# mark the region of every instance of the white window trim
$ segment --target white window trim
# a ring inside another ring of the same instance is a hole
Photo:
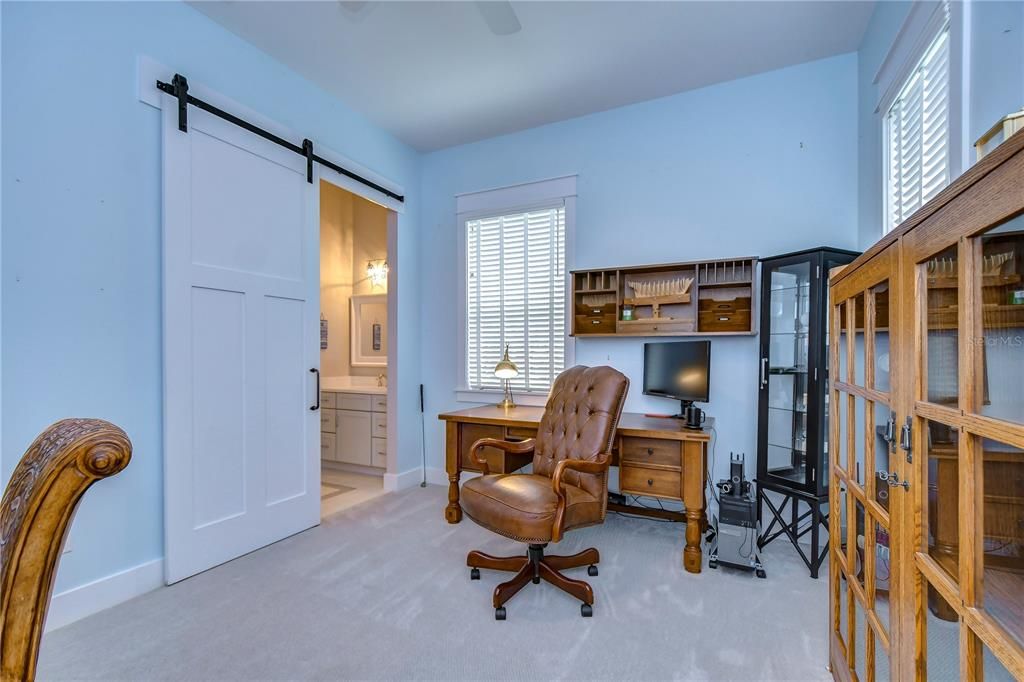
[[[467,255],[466,222],[475,218],[538,208],[549,208],[555,204],[564,205],[565,211],[566,314],[565,367],[574,365],[575,351],[574,339],[569,333],[572,310],[568,278],[574,262],[576,195],[577,176],[571,175],[506,187],[456,195],[456,205],[458,237],[458,261],[459,265],[458,284],[459,375],[455,398],[460,402],[483,403],[499,401],[503,395],[501,391],[469,388],[465,374],[467,363],[467,286],[465,268]],[[518,405],[541,406],[546,404],[548,392],[514,391],[514,399]]]
[[[909,77],[946,23],[946,7],[948,2],[949,40],[949,78],[948,89],[949,111],[949,154],[948,165],[950,182],[954,180],[967,168],[973,147],[967,126],[969,101],[969,57],[970,1],[929,0],[914,2],[909,12],[873,79],[877,94],[875,111],[876,123],[881,127],[882,161],[880,188],[881,194],[881,234],[885,235],[897,226],[888,226],[888,133],[885,120],[887,113]]]

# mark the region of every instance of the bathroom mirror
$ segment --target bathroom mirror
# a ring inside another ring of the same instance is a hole
[[[387,294],[371,294],[369,295],[355,295],[350,298],[351,326],[350,363],[352,367],[387,367]]]

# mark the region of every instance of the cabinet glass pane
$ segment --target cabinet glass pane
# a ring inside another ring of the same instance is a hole
[[[866,618],[862,607],[859,602],[855,600],[854,605],[856,612],[856,640],[854,644],[855,651],[854,662],[854,668],[858,680],[867,680],[866,673],[866,655],[868,628]]]
[[[926,680],[960,680],[959,666],[959,622],[953,609],[933,588],[928,587],[929,597],[929,606],[926,612],[926,630],[923,642],[926,647]]]
[[[884,508],[888,510],[889,492],[887,482],[879,479],[878,474],[882,472],[890,472],[890,442],[888,438],[895,435],[887,433],[887,427],[891,412],[888,406],[883,403],[872,403],[874,407],[874,454],[875,500]]]
[[[808,358],[808,332],[810,305],[810,279],[811,267],[809,261],[778,267],[771,272],[769,365],[770,371],[794,372],[807,370]]]
[[[951,246],[924,264],[927,278],[927,311],[925,344],[927,357],[927,401],[939,404],[954,405],[958,403],[958,276],[957,246]]]
[[[890,370],[889,337],[890,313],[889,288],[888,283],[884,283],[875,287],[872,291],[875,313],[874,328],[874,388],[887,393],[890,389]]]
[[[889,633],[889,597],[890,587],[891,553],[890,549],[891,543],[889,531],[880,523],[876,521],[873,523],[874,529],[874,579],[875,599],[873,608],[887,634]]]
[[[844,301],[838,308],[837,313],[839,317],[840,335],[838,343],[838,355],[839,362],[838,369],[835,380],[840,382],[849,383],[847,350],[848,344],[847,321],[846,309],[847,305]]]
[[[853,461],[851,475],[857,483],[864,487],[866,478],[866,461],[865,440],[866,420],[864,399],[860,397],[855,397],[855,419],[851,427],[854,433],[854,442]]]
[[[927,472],[928,546],[929,553],[949,575],[954,581],[958,580],[959,513],[958,462],[959,431],[938,422],[926,421]]]
[[[1020,216],[986,233],[981,239],[981,263],[975,264],[981,272],[983,313],[982,318],[984,344],[980,367],[982,400],[981,413],[987,416],[1024,424],[1024,361],[1024,284],[1021,279],[1024,272],[1024,216]]]
[[[1006,668],[998,658],[985,646],[983,656],[983,679],[987,682],[1014,682],[1015,678]]]
[[[884,648],[876,638],[875,649],[875,678],[876,682],[887,682],[890,678],[889,659]]]
[[[808,331],[810,307],[810,262],[778,266],[770,272],[768,378],[767,472],[772,475],[803,484],[807,481],[808,385]]]
[[[867,540],[866,533],[868,528],[866,524],[866,518],[864,508],[861,502],[854,498],[855,524],[854,552],[856,563],[854,570],[857,583],[863,590],[864,586],[866,566],[866,560],[865,549],[867,545]]]
[[[983,608],[991,615],[1019,642],[1024,646],[1024,451],[1003,443],[986,439],[979,439],[983,450],[984,494],[983,512]]]
[[[854,383],[859,386],[865,386],[865,327],[864,323],[865,309],[865,297],[863,293],[859,293],[854,299],[855,313],[855,319],[854,354],[855,359],[854,374]]]
[[[838,612],[839,629],[838,634],[845,647],[849,648],[849,637],[848,633],[849,625],[849,621],[848,614],[850,594],[845,573],[840,570],[839,587]]]

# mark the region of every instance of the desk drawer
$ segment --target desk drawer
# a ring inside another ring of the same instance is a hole
[[[332,433],[336,433],[336,413],[334,409],[322,409],[320,410],[321,432]]]
[[[506,427],[506,436],[508,440],[521,441],[535,438],[537,434],[536,430],[520,427]]]
[[[337,404],[336,399],[337,394],[332,392],[321,391],[321,408],[325,408],[332,409],[336,408]]]
[[[682,499],[681,478],[681,473],[677,471],[625,465],[620,465],[619,476],[620,488],[622,492],[634,494],[668,498],[677,500]]]
[[[641,464],[653,464],[677,467],[681,467],[681,447],[678,441],[636,437],[622,437],[620,449],[620,459],[625,467],[632,463]]]

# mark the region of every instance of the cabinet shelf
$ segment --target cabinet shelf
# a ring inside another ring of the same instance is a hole
[[[582,338],[612,337],[751,335],[757,332],[751,307],[755,286],[754,278],[758,261],[755,256],[735,259],[684,262],[572,271],[571,275],[573,301],[579,305],[588,294],[608,295],[608,310],[577,308],[572,323],[572,336]],[[676,291],[687,289],[685,293],[657,296],[636,296],[633,284],[646,291],[671,291],[674,285],[680,285],[689,279],[689,287],[677,286]],[[643,314],[652,315],[628,320],[621,319],[623,306],[638,307]],[[645,289],[644,283],[669,286]]]
[[[691,300],[691,295],[687,292],[686,294],[645,297],[623,298],[622,305],[641,306],[665,305],[676,304],[688,304]]]

